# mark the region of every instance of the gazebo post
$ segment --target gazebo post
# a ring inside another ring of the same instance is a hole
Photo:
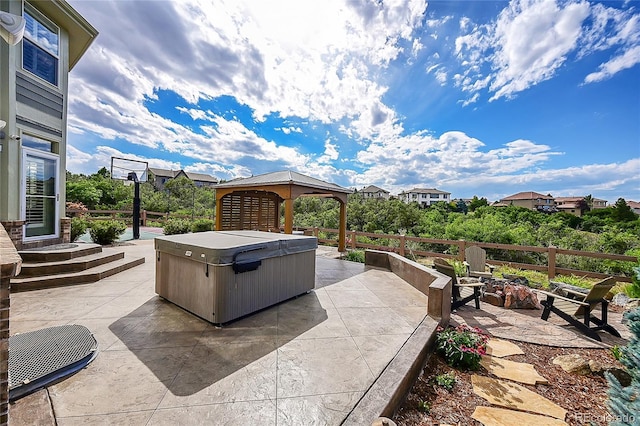
[[[293,198],[288,198],[284,200],[285,208],[285,213],[284,211],[285,219],[285,227],[284,232],[287,234],[293,234]]]
[[[346,251],[346,220],[347,213],[346,210],[346,202],[339,200],[340,208],[339,206],[340,212],[339,234],[338,243],[338,252],[342,252]]]
[[[222,230],[222,196],[218,196],[218,191],[216,191],[216,205],[215,209],[216,213],[215,224],[215,230],[218,231]]]

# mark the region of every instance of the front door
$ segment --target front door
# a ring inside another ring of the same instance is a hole
[[[58,175],[59,159],[57,155],[27,148],[23,148],[23,216],[25,223],[24,241],[31,241],[58,237],[59,231],[59,215],[58,202],[59,198],[58,181]]]

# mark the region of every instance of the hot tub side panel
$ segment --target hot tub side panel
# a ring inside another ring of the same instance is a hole
[[[215,322],[214,310],[215,298],[215,276],[211,272],[207,278],[207,265],[204,263],[162,252],[156,252],[156,274],[155,289],[157,294],[165,299],[210,322]],[[209,270],[213,269],[209,264]]]
[[[279,300],[282,301],[310,291],[315,288],[315,273],[316,259],[315,250],[295,253],[280,257],[281,267],[281,284],[279,288]]]

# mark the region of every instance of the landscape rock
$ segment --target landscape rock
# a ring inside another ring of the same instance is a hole
[[[577,354],[570,354],[568,355],[562,355],[555,358],[552,361],[554,365],[559,365],[564,371],[575,374],[582,375],[588,375],[592,372],[588,361]]]
[[[481,300],[494,306],[501,307],[505,306],[504,305],[504,301],[502,295],[497,293],[492,292],[489,292],[485,293]]]
[[[589,360],[588,364],[592,373],[597,375],[604,376],[604,372],[608,372],[614,376],[623,387],[629,386],[631,383],[631,376],[627,372],[627,371],[620,367],[612,364],[604,364],[594,360]]]
[[[624,305],[624,309],[627,310],[632,310],[637,308],[640,307],[640,299],[638,298],[633,298],[635,299],[631,299]]]
[[[504,288],[505,298],[504,307],[508,309],[543,309],[539,302],[535,293],[533,293],[531,289],[523,285],[505,284]]]
[[[630,300],[629,296],[628,296],[624,293],[620,293],[616,294],[612,299],[611,303],[620,306],[625,306]]]

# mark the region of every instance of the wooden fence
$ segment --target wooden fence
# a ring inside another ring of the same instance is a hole
[[[437,257],[448,258],[464,261],[465,249],[470,246],[478,246],[485,249],[494,250],[501,250],[525,253],[541,253],[545,255],[547,261],[545,265],[490,259],[490,263],[497,265],[505,265],[520,269],[533,270],[546,273],[550,279],[560,275],[572,275],[596,278],[604,278],[612,275],[597,272],[566,268],[557,266],[558,255],[574,256],[637,263],[638,259],[632,256],[563,249],[552,246],[547,247],[515,245],[475,242],[471,241],[434,239],[391,234],[383,234],[351,231],[347,231],[347,249],[370,249],[395,252],[403,256]],[[91,210],[85,211],[68,209],[67,216],[71,217],[84,213],[87,220],[98,220],[103,219],[122,220],[128,223],[132,222],[132,211],[120,210]],[[318,237],[319,243],[332,246],[338,246],[337,237],[339,230],[328,228],[300,228],[296,230]],[[180,216],[167,213],[141,210],[141,226],[146,226],[151,217],[155,217],[157,221],[162,222],[170,218],[193,218],[189,216]],[[441,251],[430,251],[411,248],[420,244],[427,244],[447,247]],[[362,237],[369,239],[385,239],[390,241],[387,245],[374,244],[361,241]],[[631,282],[631,277],[620,275],[614,275],[619,282]],[[197,219],[212,219],[208,217],[193,217]]]
[[[596,272],[565,268],[557,266],[558,255],[565,255],[628,262],[634,264],[638,263],[638,259],[633,256],[563,249],[552,246],[546,247],[502,244],[477,242],[461,240],[447,240],[416,237],[401,235],[347,231],[347,247],[351,249],[371,249],[395,252],[403,256],[439,257],[465,261],[465,249],[470,246],[478,246],[484,249],[507,250],[505,251],[544,253],[547,260],[547,265],[538,265],[534,264],[501,260],[487,259],[491,264],[508,266],[520,269],[533,270],[546,273],[550,279],[560,275],[572,275],[596,278],[605,278],[612,275]],[[337,246],[337,238],[330,238],[332,234],[337,236],[338,229],[322,228],[298,228],[306,233],[318,237],[318,242],[327,245]],[[411,242],[419,244],[428,244],[448,247],[442,251],[429,251],[416,249],[411,247]],[[389,240],[389,245],[378,245],[359,241],[359,237],[366,237],[370,239],[384,239]],[[619,282],[632,282],[631,277],[620,275],[614,275]],[[456,250],[449,250],[452,246]]]

